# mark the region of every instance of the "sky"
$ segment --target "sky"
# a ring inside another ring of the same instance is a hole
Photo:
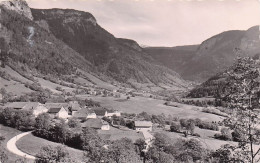
[[[85,11],[92,13],[97,20],[98,24],[118,38],[126,38],[136,40],[140,45],[155,46],[174,46],[198,44],[211,37],[224,31],[231,30],[246,30],[251,27],[260,24],[260,0],[26,0],[31,8],[40,8],[44,9],[51,8],[70,8],[78,10]]]

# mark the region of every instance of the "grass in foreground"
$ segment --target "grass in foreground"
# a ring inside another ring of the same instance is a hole
[[[45,139],[40,138],[35,136],[31,134],[25,136],[24,137],[17,141],[16,146],[17,144],[17,148],[24,152],[34,156],[36,156],[37,153],[39,153],[41,147],[49,145],[55,147],[60,145],[62,144],[52,142]],[[68,151],[70,155],[74,160],[78,160],[78,161],[82,160],[83,156],[83,151],[72,148],[65,146],[63,147]]]
[[[21,157],[16,155],[8,151],[6,147],[6,142],[7,144],[8,140],[17,135],[21,133],[21,132],[15,129],[1,125],[0,126],[0,135],[5,137],[5,140],[1,143],[0,148],[3,148],[8,157],[8,163],[13,163],[17,160],[21,158],[23,157]]]

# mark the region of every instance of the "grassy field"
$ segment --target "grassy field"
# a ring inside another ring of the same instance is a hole
[[[20,95],[32,92],[34,92],[30,89],[25,87],[24,84],[22,84],[18,82],[14,81],[10,80],[12,81],[8,81],[2,78],[0,78],[0,88],[5,88],[8,93],[10,92],[14,94],[15,95]]]
[[[109,128],[111,129],[107,131],[99,130],[98,129],[98,133],[102,136],[100,137],[105,137],[110,140],[117,140],[123,138],[128,138],[132,140],[134,143],[137,139],[141,138],[142,139],[144,138],[142,133],[137,133],[136,131],[132,130],[126,131],[120,130],[116,128],[112,127]]]
[[[47,88],[51,90],[52,92],[57,93],[61,93],[61,92],[56,90],[56,87],[61,87],[63,89],[67,92],[71,92],[76,89],[60,85],[49,81],[41,78],[36,78],[35,76],[35,79],[37,79],[42,87],[45,88]]]
[[[0,147],[3,148],[5,152],[8,156],[8,163],[15,163],[15,161],[22,158],[23,157],[20,157],[10,152],[6,149],[6,144],[8,140],[17,135],[21,133],[21,132],[15,129],[3,126],[4,125],[0,125],[0,135],[5,137],[5,139],[2,143]]]
[[[25,136],[24,137],[17,141],[16,146],[17,144],[17,148],[24,152],[34,156],[39,152],[41,147],[43,146],[50,145],[54,147],[57,146],[61,145],[62,144],[52,142],[38,137],[36,137],[31,134]],[[79,150],[65,146],[63,147],[68,151],[70,155],[74,160],[78,160],[78,161],[82,160],[83,156],[83,152],[80,150]]]
[[[237,145],[237,143],[232,141],[228,141],[218,140],[213,138],[207,137],[212,135],[214,131],[209,130],[199,131],[198,128],[195,131],[195,133],[198,133],[202,136],[200,137],[189,136],[186,138],[184,136],[184,134],[180,133],[171,132],[160,130],[153,131],[156,132],[163,133],[167,135],[169,137],[174,141],[177,141],[179,137],[180,138],[185,139],[191,139],[192,138],[196,139],[200,141],[204,148],[206,148],[210,150],[216,150],[220,148],[221,146],[226,144]],[[209,135],[207,136],[202,134],[202,132],[205,133],[209,133]]]
[[[26,78],[22,76],[18,73],[8,66],[4,67],[6,68],[0,68],[0,70],[4,71],[11,76],[16,78],[20,81],[24,83],[28,82],[29,83],[34,83],[30,80],[29,80]]]
[[[137,113],[146,112],[150,114],[153,114],[158,115],[162,113],[166,115],[170,115],[181,118],[199,118],[202,120],[211,122],[212,121],[220,121],[224,118],[223,117],[216,115],[202,112],[202,108],[194,106],[177,103],[173,103],[176,107],[172,106],[168,106],[164,105],[165,101],[150,98],[135,96],[137,97],[132,97],[128,100],[118,100],[121,99],[126,99],[125,95],[120,98],[109,97],[93,96],[92,97],[86,96],[79,96],[84,99],[87,98],[91,98],[96,101],[100,102],[102,106],[109,108],[111,108],[127,113]]]

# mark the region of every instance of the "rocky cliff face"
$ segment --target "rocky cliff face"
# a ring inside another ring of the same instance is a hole
[[[32,15],[31,10],[28,5],[26,1],[24,0],[13,0],[11,1],[2,1],[0,4],[2,6],[10,10],[16,11],[18,13],[23,15],[28,18],[28,19],[33,20],[33,16]]]

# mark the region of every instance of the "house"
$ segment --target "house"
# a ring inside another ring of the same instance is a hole
[[[89,119],[83,123],[82,124],[82,128],[91,127],[89,128],[97,129],[106,130],[110,130],[110,127],[108,123],[100,119]]]
[[[63,119],[67,119],[69,116],[68,111],[63,107],[59,108],[61,107],[57,108],[50,108],[48,111],[48,113],[54,117],[62,118]]]
[[[120,117],[121,115],[121,113],[119,111],[109,110],[105,113],[105,117],[110,117],[115,116]]]
[[[80,110],[75,112],[72,116],[80,119],[86,119],[97,118],[97,116],[94,111],[91,110],[86,108],[82,108],[84,109],[80,109]]]
[[[62,118],[65,119],[69,117],[69,113],[68,108],[69,107],[67,103],[46,103],[45,105],[48,109],[48,113],[54,117]]]
[[[152,125],[153,125],[151,121],[135,121],[135,127],[136,131],[152,131]]]
[[[49,109],[45,107],[44,104],[42,104],[38,102],[13,102],[8,104],[4,107],[7,108],[11,108],[19,110],[31,111],[33,115],[37,117],[38,115],[42,113],[46,113],[48,110]]]

